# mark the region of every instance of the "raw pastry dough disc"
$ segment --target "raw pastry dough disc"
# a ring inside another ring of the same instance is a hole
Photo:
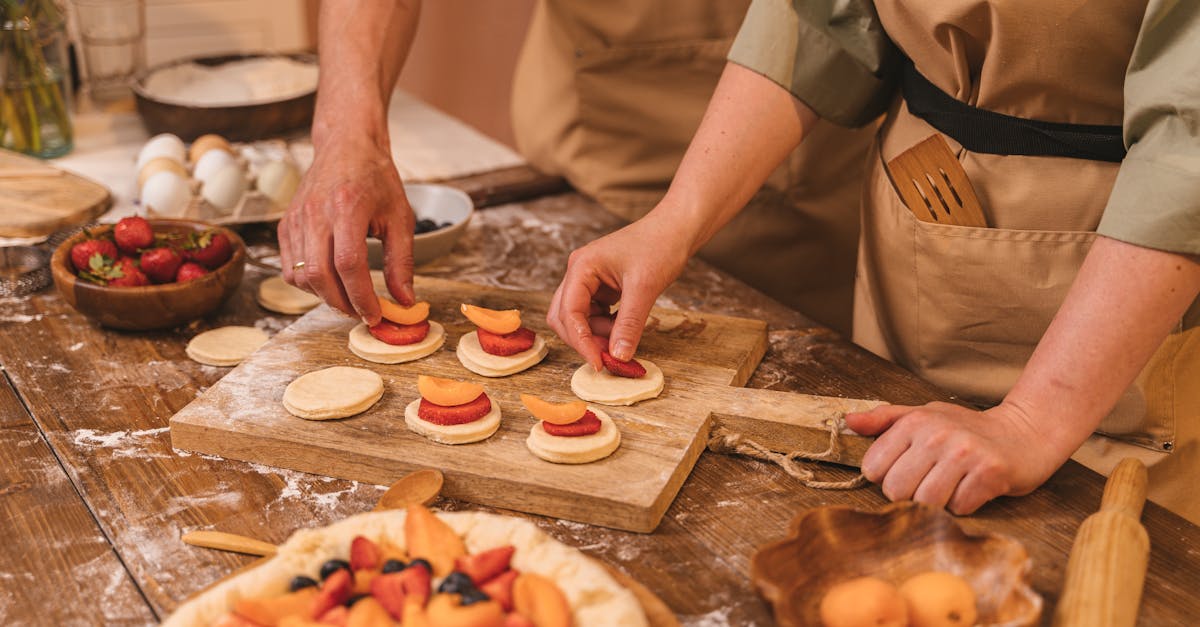
[[[532,428],[526,442],[528,448],[536,456],[550,462],[566,464],[578,464],[587,463],[601,459],[610,455],[619,447],[621,436],[620,432],[610,417],[602,411],[589,407],[601,422],[601,428],[597,433],[585,436],[567,437],[551,435],[545,431],[540,420]]]
[[[292,414],[304,419],[321,420],[349,417],[362,412],[374,405],[382,396],[384,388],[382,379],[378,374],[363,368],[336,366],[308,373],[292,381],[285,389],[282,401],[285,408]]]
[[[596,371],[588,364],[582,365],[573,375],[571,381],[571,389],[576,396],[586,401],[610,405],[631,405],[639,401],[657,397],[664,388],[664,379],[661,369],[646,359],[637,359],[646,370],[646,375],[637,379],[615,376],[606,370]]]
[[[285,282],[281,276],[273,276],[260,283],[257,292],[257,301],[263,308],[275,312],[288,315],[303,314],[321,304],[320,297],[290,285]]]
[[[488,414],[477,420],[469,423],[456,425],[438,425],[421,419],[418,414],[418,409],[421,399],[419,398],[405,407],[405,422],[409,429],[433,441],[445,444],[463,444],[481,441],[489,437],[498,430],[501,420],[501,410],[499,404],[489,397],[491,401],[491,409]]]
[[[185,351],[190,358],[200,363],[215,366],[235,366],[269,340],[269,336],[263,331],[254,327],[240,326],[229,326],[206,331],[194,337],[187,345]]]
[[[368,361],[384,364],[393,364],[411,361],[425,357],[439,350],[445,342],[444,327],[435,321],[429,321],[430,329],[425,339],[414,344],[406,345],[391,345],[372,336],[365,324],[360,324],[353,328],[349,335],[349,349],[358,356]]]
[[[473,331],[461,337],[456,349],[456,354],[463,366],[471,371],[484,376],[493,377],[507,376],[527,369],[540,362],[548,353],[548,348],[540,334],[535,336],[534,345],[528,350],[509,356],[499,356],[490,354],[484,351],[479,342],[477,332]]]

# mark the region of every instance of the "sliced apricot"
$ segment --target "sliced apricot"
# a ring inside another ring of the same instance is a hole
[[[467,404],[476,399],[484,392],[484,387],[480,384],[424,375],[418,375],[418,390],[421,397],[433,404],[450,407]]]
[[[438,627],[504,627],[505,614],[499,603],[495,601],[481,601],[465,606],[460,604],[460,595],[454,594],[438,594],[431,599],[426,609],[427,614],[430,622]]]
[[[931,571],[914,576],[900,586],[899,591],[907,602],[909,623],[910,627],[968,627],[976,624],[978,613],[975,594],[970,584],[960,577],[951,573]]]
[[[378,297],[382,317],[398,324],[410,325],[420,323],[428,318],[430,310],[430,304],[424,301],[418,302],[410,307],[405,307],[386,298]]]
[[[521,318],[520,311],[515,309],[499,311],[463,303],[461,307],[461,313],[477,326],[492,333],[502,335],[512,333],[521,328]]]
[[[346,627],[392,627],[393,622],[389,614],[377,600],[368,596],[356,602],[350,609]]]
[[[909,623],[907,604],[897,588],[890,583],[876,577],[864,576],[836,584],[827,591],[820,602],[819,612],[822,623],[825,627],[856,627],[862,625],[868,625],[880,627],[907,627]]]
[[[284,595],[271,598],[244,598],[237,601],[234,606],[234,614],[240,617],[261,625],[275,625],[283,618],[289,616],[306,616],[313,599],[319,593],[315,587],[308,587]]]
[[[513,590],[513,601],[515,612],[529,619],[537,627],[570,627],[572,623],[571,609],[565,596],[553,581],[545,577],[531,573],[522,573],[515,580]]]
[[[557,425],[566,425],[580,420],[588,410],[585,403],[579,400],[558,404],[549,402],[529,394],[520,394],[520,400],[534,417],[545,422]]]
[[[432,627],[433,623],[429,620],[423,600],[408,598],[404,601],[401,624],[405,627]]]
[[[405,524],[406,545],[410,556],[414,558],[425,558],[433,568],[433,574],[439,577],[447,576],[453,569],[456,559],[467,554],[463,541],[454,530],[425,507],[418,505],[410,505],[407,509]]]
[[[300,616],[289,616],[283,618],[277,623],[276,627],[328,627],[328,623],[323,623]],[[227,625],[220,623],[213,627],[259,627],[257,623],[252,623],[248,622],[243,625]]]

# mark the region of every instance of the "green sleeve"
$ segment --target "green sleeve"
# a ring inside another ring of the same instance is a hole
[[[897,52],[884,31],[871,0],[754,0],[730,51],[729,60],[765,76],[791,92],[822,117],[844,126],[861,126],[875,119],[886,110],[896,89]]]
[[[1144,247],[1185,254],[1200,254],[1200,1],[1150,0],[1126,76],[1124,88],[1124,138],[1129,151],[1121,166],[1098,230],[1102,235]]]

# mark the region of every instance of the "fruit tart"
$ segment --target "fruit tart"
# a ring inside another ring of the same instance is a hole
[[[430,306],[428,302],[418,302],[410,307],[404,307],[387,298],[379,296],[382,318],[379,324],[369,327],[365,323],[354,326],[349,335],[349,348],[355,354],[368,361],[384,364],[394,364],[416,360],[432,354],[441,348],[446,340],[443,325],[429,320]]]
[[[527,447],[537,457],[554,463],[575,464],[588,463],[610,456],[620,446],[621,434],[613,421],[604,411],[589,407],[581,400],[558,404],[549,402],[532,395],[520,394],[521,401],[538,422],[534,424],[526,441]]]
[[[305,627],[327,625],[430,627],[637,627],[648,622],[634,594],[614,580],[603,567],[575,549],[559,543],[525,520],[476,512],[435,513],[416,504],[407,509],[361,514],[322,529],[297,531],[268,562],[219,583],[185,603],[163,623],[167,627],[217,626],[224,627]]]
[[[409,429],[434,441],[445,444],[463,444],[485,440],[497,431],[501,421],[501,410],[499,404],[489,398],[481,384],[459,381],[423,375],[418,375],[418,390],[420,397],[405,407],[405,422]]]
[[[632,359],[628,361],[618,360],[605,350],[601,353],[603,368],[599,372],[587,364],[582,365],[573,375],[571,381],[571,389],[576,396],[587,401],[609,405],[631,405],[637,402],[657,397],[664,389],[664,376],[658,366],[648,360]]]
[[[480,375],[492,377],[508,376],[525,370],[540,362],[549,352],[543,339],[530,329],[521,325],[520,310],[493,310],[462,303],[461,311],[478,329],[464,335],[457,345],[456,354],[464,367]]]

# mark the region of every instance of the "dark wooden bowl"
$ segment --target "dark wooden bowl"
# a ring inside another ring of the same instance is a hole
[[[316,65],[316,56],[308,53],[284,54],[263,53],[259,54],[238,54],[181,59],[147,69],[138,76],[133,87],[137,109],[144,125],[150,134],[173,133],[185,141],[191,141],[203,134],[212,133],[219,134],[232,141],[250,141],[282,135],[292,131],[306,129],[311,126],[316,97],[316,90],[288,99],[254,104],[231,106],[193,106],[156,99],[145,91],[144,82],[149,75],[164,68],[187,63],[215,66],[244,59],[281,56]]]
[[[977,596],[978,626],[1024,626],[1036,624],[1041,614],[1042,598],[1027,584],[1031,562],[1024,547],[1014,539],[998,534],[968,535],[945,510],[911,502],[896,502],[875,513],[839,506],[817,508],[800,513],[792,522],[789,538],[761,547],[751,559],[751,578],[760,592],[772,604],[776,620],[781,627],[820,625],[819,604],[829,587],[846,580],[870,574],[899,586],[910,577],[931,570],[953,573],[968,581]]]
[[[191,232],[214,228],[226,234],[233,246],[233,256],[224,265],[193,281],[138,287],[107,287],[94,284],[77,277],[70,264],[69,253],[72,246],[87,236],[82,232],[68,239],[57,248],[51,259],[52,276],[59,293],[75,309],[108,327],[126,330],[144,330],[170,328],[201,317],[218,309],[236,290],[243,276],[245,261],[245,246],[240,237],[232,230],[195,221],[157,219],[149,221],[156,232]],[[111,230],[112,224],[89,229],[95,235]]]

